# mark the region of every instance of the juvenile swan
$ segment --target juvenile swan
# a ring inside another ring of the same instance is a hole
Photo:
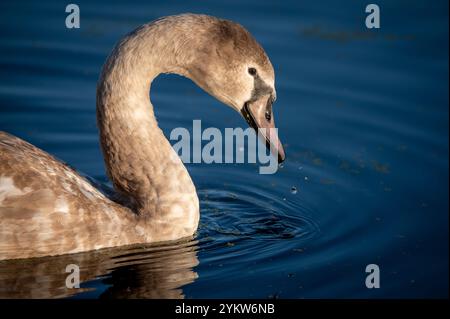
[[[266,54],[254,38],[241,26],[233,22],[204,15],[185,14],[160,19],[140,27],[123,38],[115,47],[103,67],[97,87],[97,122],[100,133],[100,141],[108,174],[121,199],[109,199],[71,168],[34,146],[16,137],[0,131],[0,259],[13,259],[65,254],[123,245],[164,241],[192,236],[197,229],[199,218],[199,203],[194,185],[185,167],[158,126],[149,97],[150,84],[160,73],[175,73],[189,78],[211,95],[241,113],[252,128],[275,128],[271,103],[275,100],[274,70]],[[284,152],[276,133],[266,134],[259,134],[277,155],[280,162],[284,160]]]

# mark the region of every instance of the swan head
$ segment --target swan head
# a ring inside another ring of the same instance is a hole
[[[240,25],[231,21],[218,19],[203,28],[201,32],[197,33],[197,41],[194,41],[196,55],[189,67],[189,76],[194,82],[220,101],[231,107],[241,114],[250,126],[257,131],[259,136],[280,162],[284,161],[285,155],[283,147],[276,132],[272,106],[276,98],[274,69],[265,51],[247,30]]]

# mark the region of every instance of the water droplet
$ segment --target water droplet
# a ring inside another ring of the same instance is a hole
[[[297,192],[297,188],[294,186],[291,187],[291,192],[292,194],[296,194]]]
[[[306,182],[308,179],[308,177],[306,176],[304,178]]]
[[[283,163],[279,163],[278,166],[281,170],[284,166]]]

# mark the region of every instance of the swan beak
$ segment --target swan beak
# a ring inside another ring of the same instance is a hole
[[[277,156],[279,164],[285,160],[285,153],[282,144],[279,139],[275,127],[275,123],[272,108],[273,99],[271,95],[265,95],[257,99],[247,102],[246,102],[241,110],[243,116],[251,128],[252,127],[258,133],[259,137],[266,142],[266,147],[270,149],[273,155]]]

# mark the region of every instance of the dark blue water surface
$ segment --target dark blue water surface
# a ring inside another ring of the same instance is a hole
[[[195,241],[110,249],[82,254],[0,264],[0,296],[5,297],[185,297],[189,298],[242,297],[317,298],[448,297],[449,243],[448,229],[449,153],[449,86],[448,1],[377,1],[381,9],[381,29],[369,30],[364,26],[366,1],[221,1],[107,1],[76,1],[81,10],[81,29],[65,29],[65,1],[1,1],[0,9],[0,130],[7,131],[31,142],[101,182],[107,182],[97,135],[95,112],[95,86],[102,64],[117,40],[137,26],[162,16],[186,12],[204,13],[236,21],[244,25],[264,47],[274,65],[278,98],[274,106],[279,133],[286,148],[287,160],[275,175],[260,175],[255,164],[214,165],[189,163],[188,168],[199,193],[201,208],[201,223]],[[203,127],[247,127],[240,115],[209,96],[189,80],[176,76],[160,76],[152,86],[152,97],[159,123],[167,134],[175,127],[191,128],[193,119],[201,119]],[[71,262],[81,266],[82,290],[65,289],[65,266]],[[380,266],[381,289],[366,289],[365,266],[374,263]]]

